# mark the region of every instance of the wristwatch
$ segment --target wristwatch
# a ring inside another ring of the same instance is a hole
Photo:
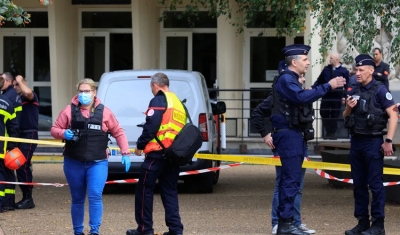
[[[387,143],[392,143],[392,139],[386,138],[385,141]]]

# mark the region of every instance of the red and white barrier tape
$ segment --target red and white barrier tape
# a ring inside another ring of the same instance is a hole
[[[321,170],[317,169],[314,171],[320,176],[323,178],[334,180],[346,183],[353,184],[353,179],[340,179],[336,177],[332,176],[325,172]],[[384,181],[383,186],[391,186],[400,185],[400,181],[396,181],[398,182],[385,182]]]
[[[217,167],[210,168],[198,170],[189,171],[180,173],[180,176],[189,175],[193,175],[198,174],[215,171],[226,169],[233,167],[242,165],[242,163],[234,163],[232,164],[224,165]],[[53,183],[39,183],[31,182],[33,183],[23,182],[16,182],[0,181],[0,184],[11,184],[20,185],[49,186],[62,187],[67,185],[69,184]],[[123,180],[118,180],[106,181],[106,184],[114,184],[133,183],[137,183],[139,179],[127,179]]]

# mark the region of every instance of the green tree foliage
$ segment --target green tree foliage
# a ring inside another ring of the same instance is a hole
[[[0,27],[8,21],[11,21],[18,25],[24,24],[23,25],[30,23],[30,15],[21,8],[12,3],[12,1],[8,0],[0,0]]]
[[[299,32],[304,32],[306,28],[304,24],[308,12],[317,21],[312,30],[311,37],[318,33],[322,40],[319,46],[319,50],[322,55],[331,49],[338,33],[342,33],[347,39],[348,52],[345,56],[350,60],[352,50],[356,50],[360,53],[370,53],[373,45],[373,39],[380,36],[383,32],[390,37],[391,41],[390,56],[392,62],[400,60],[400,37],[397,32],[400,30],[400,0],[190,0],[186,1],[180,0],[158,0],[158,2],[164,6],[167,11],[175,11],[183,4],[189,2],[181,16],[187,17],[189,21],[196,17],[200,9],[207,9],[211,17],[219,17],[224,16],[228,18],[233,26],[237,28],[237,33],[241,33],[245,25],[255,20],[256,18],[261,27],[269,22],[274,21],[277,29],[277,36],[288,35],[292,35]],[[232,17],[235,10],[241,17]],[[165,19],[165,14],[160,19]],[[264,16],[260,21],[260,15]],[[323,30],[314,30],[318,28]]]

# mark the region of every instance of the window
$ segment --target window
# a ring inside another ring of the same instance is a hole
[[[248,22],[246,25],[247,28],[277,28],[277,24],[276,24],[278,16],[273,16],[272,19],[270,18],[272,13],[271,11],[264,11],[256,14],[252,21]],[[284,15],[280,15],[279,18],[287,19],[285,27],[289,26],[289,20],[291,17],[292,13],[293,12],[289,11]],[[283,19],[278,19],[281,20]]]
[[[165,17],[166,17],[163,22],[164,28],[217,28],[217,18],[216,18],[209,16],[208,12],[200,12],[199,11],[198,16],[192,16],[190,17],[185,15],[181,12],[177,11],[178,12],[164,12]]]
[[[116,12],[82,12],[82,17],[81,24],[82,28],[127,28],[131,29],[132,27],[132,16],[131,12],[122,12],[118,11]]]
[[[33,11],[28,13],[32,14],[31,15],[31,21],[29,24],[23,25],[16,25],[12,22],[6,22],[3,26],[2,24],[1,28],[48,28],[48,13],[46,12]]]
[[[259,37],[250,37],[250,82],[272,82],[273,78],[276,74],[278,67],[279,61],[284,59],[283,53],[281,52],[281,48],[285,47],[286,40],[285,37],[277,38],[279,37]]]

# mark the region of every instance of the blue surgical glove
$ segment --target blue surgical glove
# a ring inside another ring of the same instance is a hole
[[[125,164],[125,171],[128,172],[130,168],[131,163],[130,158],[129,156],[122,156],[122,164]]]
[[[74,134],[70,129],[68,129],[64,131],[64,136],[66,140],[71,140],[73,138]]]

